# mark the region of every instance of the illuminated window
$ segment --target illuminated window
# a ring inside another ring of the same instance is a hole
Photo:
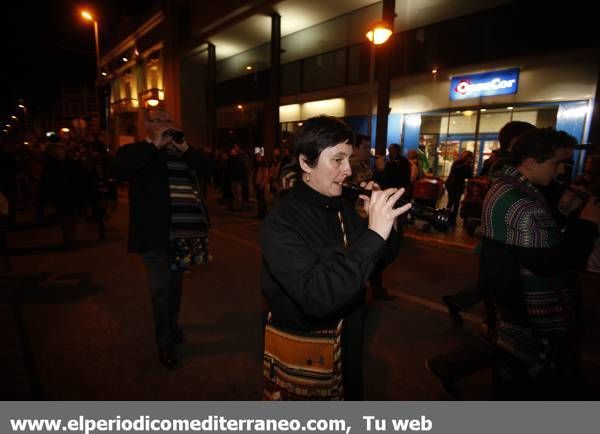
[[[146,62],[146,90],[151,89],[163,89],[162,66],[160,53],[159,49],[151,54],[148,58]]]

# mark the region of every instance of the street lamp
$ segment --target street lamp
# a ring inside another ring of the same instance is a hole
[[[96,57],[97,75],[99,75],[100,62],[99,57],[100,50],[99,47],[99,37],[98,22],[90,12],[86,10],[82,10],[80,14],[82,18],[87,21],[93,22],[94,26],[95,46],[96,53]]]
[[[107,75],[105,73],[100,71],[100,58],[99,35],[99,29],[98,22],[92,14],[87,10],[81,10],[80,14],[83,19],[89,22],[93,22],[94,26],[95,47],[96,57],[96,108],[98,119],[99,129],[102,123],[101,121],[100,102],[101,94],[100,89],[98,84],[98,80],[101,76],[105,77]],[[108,116],[106,122],[106,128],[108,131]]]
[[[387,22],[381,20],[374,23],[371,27],[366,34],[367,39],[375,45],[380,45],[386,42],[392,34],[392,30]]]
[[[369,88],[369,107],[368,132],[369,140],[372,145],[372,129],[373,107],[374,92],[373,91],[374,78],[375,60],[375,49],[377,45],[380,45],[385,43],[393,33],[389,25],[386,21],[381,20],[372,24],[371,26],[365,35],[367,39],[371,42],[370,57]]]

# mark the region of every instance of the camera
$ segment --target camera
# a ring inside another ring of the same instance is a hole
[[[175,143],[178,144],[182,144],[185,140],[183,132],[180,130],[172,129],[168,129],[162,133],[163,136],[170,136]]]

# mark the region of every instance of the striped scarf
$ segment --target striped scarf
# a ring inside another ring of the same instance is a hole
[[[171,270],[188,270],[193,264],[206,263],[211,259],[208,251],[208,237],[209,221],[207,211],[199,193],[195,173],[190,170],[187,164],[176,151],[167,149],[167,162],[171,208],[170,243],[170,254]]]

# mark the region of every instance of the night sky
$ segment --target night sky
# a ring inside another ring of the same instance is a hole
[[[0,121],[6,121],[16,108],[18,98],[22,98],[29,109],[33,112],[43,111],[54,101],[60,90],[61,83],[72,84],[93,83],[95,76],[95,48],[93,24],[84,21],[79,15],[79,11],[86,6],[95,12],[99,23],[101,52],[104,52],[110,41],[124,21],[131,20],[144,11],[152,2],[148,0],[100,0],[86,1],[62,0],[34,1],[18,0],[5,3],[0,18],[0,30],[5,49],[0,70],[2,89],[0,93]]]

